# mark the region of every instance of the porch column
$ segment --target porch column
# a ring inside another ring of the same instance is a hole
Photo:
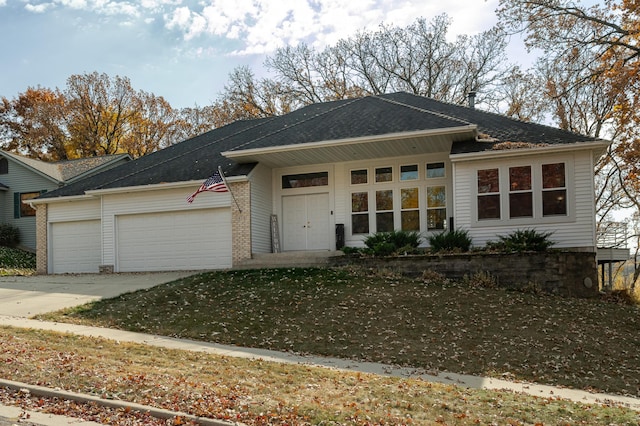
[[[36,273],[40,275],[46,275],[48,272],[47,229],[47,204],[39,204],[35,206],[36,208]]]
[[[247,181],[243,182],[238,182],[228,183],[235,199],[235,203],[232,199],[231,205],[232,223],[232,263],[235,267],[240,261],[247,259],[251,259],[251,215],[250,192],[250,182]]]

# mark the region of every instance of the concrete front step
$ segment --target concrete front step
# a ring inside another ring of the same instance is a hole
[[[297,267],[322,267],[327,266],[329,262],[329,258],[342,255],[342,251],[294,251],[296,252],[272,253],[267,253],[253,254],[253,258],[244,260],[235,265],[233,269],[249,269],[272,268]]]

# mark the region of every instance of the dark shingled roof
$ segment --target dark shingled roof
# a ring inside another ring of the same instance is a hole
[[[41,173],[48,176],[52,179],[61,183],[71,181],[76,178],[80,179],[82,175],[100,167],[106,166],[110,163],[114,163],[122,159],[130,158],[129,154],[122,154],[98,156],[63,161],[49,162],[34,159],[10,152],[4,151],[0,151],[0,156],[4,156],[24,164]]]
[[[120,166],[70,184],[60,189],[43,194],[40,198],[81,195],[84,191],[206,179],[220,166],[227,176],[246,175],[255,164],[237,164],[222,156],[221,152],[246,150],[397,133],[477,125],[479,133],[501,142],[526,142],[534,144],[559,144],[592,141],[596,139],[547,126],[522,122],[499,115],[401,92],[397,93],[313,104],[279,117],[242,121],[238,121],[129,162]],[[470,141],[454,143],[452,153],[476,152],[491,148],[493,143]]]
[[[533,144],[561,144],[594,141],[598,139],[548,126],[516,120],[501,115],[463,106],[440,102],[432,99],[401,92],[391,94],[381,95],[380,97],[416,107],[428,111],[437,112],[449,117],[461,120],[467,123],[477,125],[478,133],[494,141],[493,143],[479,142],[474,140],[455,143],[450,153],[455,154],[488,150],[496,143],[505,142],[523,142]]]

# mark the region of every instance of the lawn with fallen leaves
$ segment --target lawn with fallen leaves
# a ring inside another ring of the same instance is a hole
[[[85,337],[43,331],[0,327],[0,376],[18,381],[178,411],[202,417],[241,422],[248,425],[475,425],[544,425],[575,424],[630,425],[640,423],[640,413],[602,404],[579,404],[552,398],[533,397],[505,391],[472,390],[456,386],[435,384],[423,380],[397,378],[310,366],[242,359]],[[154,419],[143,413],[35,396],[23,391],[12,392],[0,389],[0,403],[18,404],[25,409],[68,415],[112,425],[178,425],[188,423],[181,417],[166,420]]]
[[[234,345],[328,356],[422,368],[431,373],[442,371],[489,376],[640,397],[640,307],[609,303],[596,299],[578,299],[485,288],[472,282],[461,284],[431,278],[426,280],[347,269],[320,269],[308,268],[212,272],[196,275],[164,285],[41,317],[50,320],[72,322]]]

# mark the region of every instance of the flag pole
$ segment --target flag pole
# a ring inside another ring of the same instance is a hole
[[[242,209],[240,207],[232,191],[226,180],[226,178],[220,166],[218,166],[218,171],[227,188],[233,199],[240,213],[242,213]]]

